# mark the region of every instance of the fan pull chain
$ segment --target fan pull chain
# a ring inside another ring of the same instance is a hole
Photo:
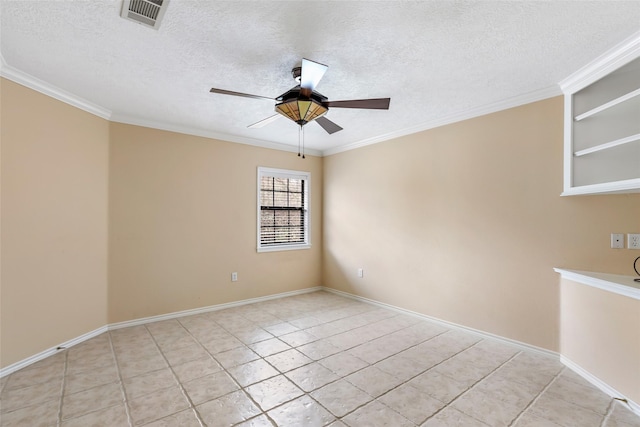
[[[302,126],[301,125],[302,139],[302,159],[305,159],[305,153],[304,136],[304,130]]]
[[[298,157],[302,156],[301,155],[300,151],[301,141],[302,127],[301,125],[299,129],[298,148]]]

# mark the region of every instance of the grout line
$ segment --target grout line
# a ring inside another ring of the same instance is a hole
[[[268,416],[267,411],[263,411],[261,407],[245,389],[228,371],[215,357],[214,353],[210,352],[202,343],[201,341],[196,338],[190,330],[181,323],[179,319],[176,319],[180,325],[186,332],[190,336],[194,339],[207,354],[219,365],[221,369],[236,385],[239,389],[223,395],[211,400],[215,400],[232,393],[236,391],[242,391],[256,406],[261,412],[261,413],[247,420],[240,421],[238,424],[245,422],[263,415],[275,426],[276,426],[275,422]],[[202,426],[206,425],[204,421],[193,403],[184,389],[181,382],[174,373],[176,379],[180,385],[181,389],[187,398],[190,404],[193,408],[197,415],[198,419]],[[210,319],[210,321],[227,332],[243,344],[247,348],[252,351],[248,346],[225,328],[214,320],[215,319]],[[164,355],[164,354],[160,348],[159,349],[173,373],[173,369]],[[274,367],[279,373],[278,375],[283,375],[278,369]],[[149,332],[152,336],[155,342],[155,338],[150,330]],[[271,366],[273,366],[268,363],[265,359],[265,362]],[[273,378],[274,377],[270,377],[266,379]],[[259,356],[261,355],[255,353]]]
[[[460,398],[468,393],[477,385],[481,382],[493,375],[500,369],[505,365],[514,359],[518,356],[524,352],[518,350],[517,352],[495,368],[486,375],[476,381],[472,384],[465,390],[460,393],[452,399],[441,408],[437,411],[429,416],[423,423],[432,418],[445,409],[449,407]],[[482,421],[477,419],[469,414],[464,414],[484,424],[487,424]],[[468,348],[473,347],[483,340],[481,340]],[[462,352],[460,352],[451,357],[454,357]]]
[[[561,375],[567,367],[562,367],[564,368],[560,369],[541,391],[537,394],[535,398],[530,401],[528,405],[526,405],[524,409],[512,420],[509,426],[514,426],[522,417],[541,397],[553,384]]]
[[[616,399],[612,398],[607,408],[607,409],[606,413],[601,422],[600,427],[605,427],[613,412]]]
[[[197,410],[193,402],[189,396],[177,375],[165,355],[152,332],[149,329],[145,323],[144,327],[153,342],[158,350],[161,356],[164,360],[172,374],[179,387],[182,394],[187,401],[190,409],[192,409],[195,414],[198,421],[202,427],[206,426],[201,416]],[[168,418],[176,413],[173,413],[159,419]],[[178,321],[179,325],[186,330],[182,324]]]
[[[68,350],[64,350],[64,360],[63,375],[61,387],[61,393],[60,397],[57,418],[57,426],[61,426],[62,422],[62,409],[63,403],[66,384],[67,379],[68,365]]]
[[[124,400],[124,405],[129,427],[133,427],[134,423],[132,418],[126,393],[118,359],[112,339],[111,332],[107,331],[107,333],[110,349],[115,362],[118,378],[118,383],[120,384],[121,392],[123,396]]]

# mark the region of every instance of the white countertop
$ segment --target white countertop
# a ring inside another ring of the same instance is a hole
[[[591,286],[611,292],[630,297],[635,299],[640,300],[640,282],[635,282],[634,279],[640,276],[631,276],[594,272],[583,271],[554,268],[555,271],[561,274],[561,277],[575,282]]]

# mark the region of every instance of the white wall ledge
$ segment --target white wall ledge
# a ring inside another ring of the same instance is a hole
[[[604,273],[583,271],[554,268],[554,271],[560,274],[562,278],[576,282],[635,299],[640,301],[640,282],[634,282],[634,276],[619,275]]]

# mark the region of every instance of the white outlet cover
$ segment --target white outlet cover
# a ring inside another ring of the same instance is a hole
[[[627,247],[630,249],[640,249],[640,234],[633,234],[631,233],[627,235],[628,243]]]
[[[620,233],[614,233],[616,234],[611,234],[611,248],[618,249],[623,249],[624,247],[624,234]]]

